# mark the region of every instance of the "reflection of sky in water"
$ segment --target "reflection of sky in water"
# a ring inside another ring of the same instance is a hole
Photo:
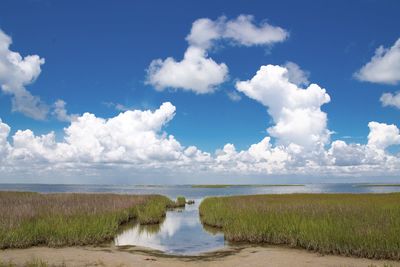
[[[195,254],[225,247],[224,246],[224,238],[222,233],[212,234],[204,230],[199,219],[198,212],[198,206],[201,200],[197,199],[195,205],[187,205],[184,210],[179,210],[169,211],[164,221],[158,226],[145,226],[136,225],[124,231],[116,237],[114,241],[117,246],[131,245],[147,247],[163,251],[168,253],[179,254]]]

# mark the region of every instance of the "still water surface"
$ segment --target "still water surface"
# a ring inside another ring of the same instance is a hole
[[[162,251],[169,254],[188,255],[193,255],[229,246],[224,240],[223,234],[217,231],[203,227],[198,216],[198,206],[203,198],[209,196],[261,194],[304,193],[373,193],[400,192],[400,187],[378,186],[365,187],[358,184],[307,184],[303,186],[277,186],[251,187],[235,186],[224,188],[193,188],[189,185],[148,186],[140,185],[60,185],[38,184],[0,184],[0,190],[32,191],[45,193],[64,192],[82,192],[86,193],[93,192],[110,193],[133,194],[161,194],[174,199],[178,196],[185,196],[186,198],[195,200],[195,205],[187,205],[185,209],[177,209],[172,211],[168,211],[165,220],[158,225],[142,226],[133,223],[124,227],[114,240],[115,246],[124,246],[128,245],[146,247]]]

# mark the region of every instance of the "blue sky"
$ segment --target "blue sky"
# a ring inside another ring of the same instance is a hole
[[[327,151],[334,140],[342,140],[349,144],[368,145],[369,122],[374,121],[388,125],[399,125],[400,109],[393,104],[384,107],[380,99],[383,93],[390,93],[394,96],[400,89],[398,82],[377,82],[366,79],[357,79],[354,74],[371,61],[378,46],[390,49],[400,37],[400,19],[398,12],[400,5],[399,1],[232,1],[228,5],[221,1],[39,1],[4,1],[0,2],[0,29],[13,40],[8,50],[18,52],[23,57],[27,55],[38,55],[45,60],[37,80],[24,86],[32,95],[37,96],[50,107],[58,99],[65,101],[67,113],[81,115],[87,111],[99,118],[113,118],[123,111],[116,109],[117,104],[133,110],[157,110],[163,102],[171,102],[176,109],[174,117],[162,126],[162,132],[173,135],[183,147],[196,146],[199,150],[213,154],[227,143],[234,144],[236,151],[244,151],[270,134],[267,130],[278,122],[268,111],[269,106],[241,91],[236,89],[236,82],[250,80],[262,65],[282,66],[289,62],[296,63],[306,74],[309,81],[326,89],[331,101],[320,106],[322,112],[327,114],[327,126],[330,141],[323,144]],[[252,23],[257,27],[267,24],[285,30],[287,37],[280,41],[266,44],[244,45],[235,39],[223,37],[206,50],[207,56],[219,64],[224,62],[229,69],[228,78],[214,86],[211,93],[202,94],[178,88],[155,89],[156,85],[147,83],[148,75],[146,71],[153,60],[171,57],[180,62],[188,45],[187,37],[195,20],[206,18],[214,22],[223,15],[228,23],[242,15],[253,15]],[[70,125],[71,121],[59,121],[50,111],[44,119],[34,119],[21,112],[13,111],[12,96],[3,92],[0,96],[0,119],[11,128],[7,138],[9,144],[13,146],[12,136],[19,130],[29,129],[37,136],[54,131],[56,141],[63,142],[64,128]],[[397,158],[399,139],[395,136],[393,141],[382,149]],[[357,168],[339,173],[328,171],[328,176],[359,176],[362,172]],[[17,175],[11,169],[4,172],[5,181],[13,181]],[[280,139],[272,134],[271,145],[280,145]],[[235,102],[227,96],[233,93],[241,98]],[[394,73],[400,73],[399,64],[394,64]],[[275,173],[262,171],[256,177]],[[397,179],[394,171],[385,175]],[[237,176],[248,176],[246,172],[240,172]],[[52,176],[60,170],[53,170],[48,176]],[[295,171],[282,174],[291,176]],[[372,176],[383,173],[370,172]],[[94,175],[101,176],[101,171]]]

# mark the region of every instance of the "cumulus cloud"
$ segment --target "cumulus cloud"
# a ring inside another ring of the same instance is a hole
[[[236,18],[237,19],[226,21],[224,27],[225,25],[222,35],[223,38],[230,38],[235,42],[240,45],[246,46],[261,45],[269,45],[286,40],[289,35],[287,31],[282,28],[271,25],[267,23],[263,23],[258,26],[253,23],[254,17],[250,15],[241,15]]]
[[[237,151],[233,144],[227,144],[220,150],[216,150],[215,161],[215,169],[219,171],[228,172],[234,172],[250,174],[258,173],[273,174],[278,174],[286,172],[289,168],[287,168],[291,161],[290,148],[280,146],[274,147],[271,143],[271,138],[267,136],[258,143],[251,145],[248,150]]]
[[[134,110],[123,112],[116,116],[108,119],[100,118],[90,113],[86,113],[71,121],[69,126],[64,129],[64,138],[58,142],[54,132],[37,136],[30,130],[18,130],[10,137],[10,126],[0,121],[0,173],[4,176],[8,173],[29,172],[30,175],[50,173],[59,175],[78,171],[81,177],[94,176],[102,176],[107,169],[122,173],[127,177],[139,172],[148,175],[166,176],[171,175],[201,173],[208,175],[231,175],[235,176],[266,175],[335,175],[388,175],[400,172],[400,156],[390,154],[386,148],[400,143],[399,130],[396,126],[373,122],[369,123],[370,131],[367,144],[349,144],[340,140],[333,141],[328,149],[314,151],[293,143],[288,145],[274,144],[268,135],[259,142],[251,145],[248,149],[239,151],[233,144],[227,144],[213,154],[204,152],[193,146],[184,147],[171,135],[162,130],[175,115],[175,107],[167,101],[156,110]]]
[[[320,109],[322,105],[329,102],[330,98],[325,89],[316,84],[309,84],[306,74],[296,64],[292,63],[284,67],[271,65],[262,66],[251,80],[237,82],[236,89],[267,107],[268,112],[273,120],[273,125],[267,129],[270,136],[266,136],[261,142],[251,145],[248,150],[238,151],[230,143],[217,153],[216,161],[219,163],[218,168],[225,170],[234,169],[247,173],[256,171],[268,174],[281,174],[328,175],[332,176],[351,175],[392,174],[399,171],[400,158],[389,153],[386,148],[400,143],[398,129],[395,125],[373,122],[369,123],[370,132],[367,144],[349,144],[341,140],[330,142],[330,132],[327,126],[327,114]],[[271,141],[272,136],[277,139],[275,146]],[[303,84],[308,85],[305,89],[299,86]],[[295,72],[298,76],[289,76]]]
[[[68,146],[79,158],[86,159],[90,161],[136,161],[153,159],[166,160],[170,160],[175,159],[180,156],[181,145],[171,136],[159,136],[158,134],[162,126],[169,122],[173,117],[175,113],[175,108],[171,103],[166,102],[153,112],[148,110],[144,111],[137,110],[124,112],[113,118],[106,120],[89,113],[84,114],[71,123],[69,127],[65,129],[66,135],[65,139]]]
[[[55,169],[59,165],[77,166],[84,164],[127,164],[138,168],[142,166],[153,168],[172,165],[176,167],[187,165],[192,161],[205,162],[209,161],[210,155],[201,151],[193,146],[185,148],[171,135],[167,135],[162,129],[175,115],[175,106],[166,101],[156,110],[130,110],[108,119],[100,118],[90,113],[86,113],[71,120],[70,125],[64,129],[64,140],[58,143],[54,132],[38,136],[30,130],[19,130],[11,137],[12,143],[8,143],[7,139],[10,132],[10,127],[4,123],[0,122],[0,159],[4,159],[3,165],[23,168],[31,165],[27,164],[43,164],[47,167],[52,165]]]
[[[392,124],[390,125],[384,123],[380,123],[372,121],[368,125],[370,130],[367,144],[348,144],[341,140],[337,140],[332,143],[330,148],[327,152],[333,166],[338,166],[357,167],[353,172],[364,171],[379,170],[383,173],[388,173],[394,170],[399,171],[400,157],[386,152],[388,147],[400,144],[400,136],[398,127]]]
[[[267,23],[263,23],[259,25],[253,24],[254,17],[247,15],[240,15],[236,19],[228,20],[224,17],[220,17],[214,21],[207,18],[202,18],[194,21],[190,32],[186,39],[189,44],[182,60],[178,61],[171,57],[164,60],[160,59],[153,60],[147,70],[147,83],[152,85],[158,90],[163,90],[167,88],[172,88],[192,91],[198,94],[213,93],[219,85],[227,80],[228,76],[228,67],[223,63],[218,63],[208,56],[208,52],[217,40],[228,40],[231,44],[246,46],[263,45],[265,46],[284,41],[288,36],[288,32],[281,28],[273,26]]]
[[[330,102],[330,97],[325,90],[316,84],[312,84],[303,89],[289,80],[290,75],[288,69],[284,67],[273,65],[267,65],[260,68],[252,79],[245,81],[240,81],[236,83],[237,90],[266,106],[275,124],[268,129],[269,134],[277,139],[279,143],[285,145],[294,144],[309,148],[315,149],[315,146],[320,146],[326,144],[329,140],[330,132],[327,128],[327,116],[325,112],[321,111],[321,106],[326,103]]]
[[[158,59],[151,62],[148,71],[148,83],[153,85],[156,89],[160,91],[166,88],[179,88],[185,90],[192,91],[198,94],[210,93],[214,91],[216,87],[227,79],[228,71],[228,67],[223,63],[218,64],[212,59],[208,57],[206,51],[197,47],[189,47],[185,53],[183,60],[178,62],[172,58],[168,58],[164,60]]]
[[[220,39],[223,31],[224,19],[220,18],[214,21],[210,19],[206,18],[201,18],[193,22],[191,30],[189,34],[186,38],[190,46],[201,48],[205,50],[211,48],[214,40]]]
[[[12,96],[12,110],[16,112],[20,112],[29,117],[41,120],[45,119],[48,112],[48,106],[40,100],[40,98],[31,94],[25,87],[35,81],[41,72],[41,65],[44,64],[45,60],[37,55],[30,55],[23,57],[17,52],[10,51],[10,46],[12,43],[12,39],[0,29],[0,86],[3,92],[4,93]]]
[[[213,20],[206,18],[199,19],[193,22],[191,32],[186,38],[190,45],[206,49],[208,49],[212,47],[215,41],[225,39],[232,42],[232,44],[244,46],[267,46],[279,42],[281,42],[287,39],[289,35],[287,31],[281,27],[273,26],[265,22],[258,25],[254,24],[254,17],[250,15],[239,15],[237,18],[230,20],[223,16],[213,21]]]
[[[369,122],[368,126],[370,130],[370,132],[368,136],[368,146],[370,146],[374,147],[378,149],[385,149],[390,146],[398,144],[400,144],[400,135],[399,130],[396,125],[392,124],[389,125],[384,123],[380,123],[374,121],[370,122]]]
[[[10,146],[7,140],[8,136],[10,132],[10,128],[7,124],[3,123],[1,119],[0,120],[0,163],[6,155],[8,155],[10,148]]]
[[[232,169],[240,170],[245,173],[250,173],[256,171],[269,174],[326,175],[332,176],[351,175],[392,175],[400,171],[400,157],[389,152],[387,148],[400,144],[399,130],[397,126],[374,122],[367,124],[370,130],[367,144],[347,143],[342,140],[330,141],[330,132],[327,126],[327,114],[321,110],[321,106],[330,102],[330,97],[325,90],[318,85],[308,83],[308,75],[292,62],[283,66],[269,65],[261,67],[250,80],[236,82],[237,90],[266,106],[274,124],[267,129],[269,134],[277,140],[275,145],[271,142],[271,138],[267,136],[259,143],[251,145],[248,150],[236,151],[230,143],[217,153],[216,161],[219,163],[218,168],[228,171]]]
[[[391,48],[385,48],[381,46],[376,49],[375,54],[370,61],[354,74],[356,78],[362,81],[366,81],[375,83],[390,84],[398,84],[400,81],[400,40],[399,38]]]
[[[381,102],[384,107],[389,106],[391,106],[400,109],[400,92],[397,92],[393,94],[391,93],[386,93],[382,94],[381,98],[380,99]]]
[[[362,164],[364,160],[363,159],[365,156],[365,147],[359,144],[348,144],[341,140],[337,140],[332,143],[328,153],[332,156],[332,164],[339,166],[357,166]]]

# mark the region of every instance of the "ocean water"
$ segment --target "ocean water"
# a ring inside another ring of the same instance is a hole
[[[27,191],[46,193],[74,192],[87,193],[108,193],[131,194],[159,194],[167,196],[174,200],[177,196],[184,196],[188,199],[196,200],[194,205],[186,205],[187,208],[168,211],[164,220],[159,225],[142,226],[134,223],[124,226],[115,238],[113,242],[116,246],[140,246],[158,250],[168,254],[185,255],[194,255],[219,249],[230,245],[224,239],[223,233],[219,232],[214,229],[203,227],[200,221],[198,213],[198,208],[202,199],[208,196],[263,194],[306,193],[379,193],[400,192],[400,186],[363,186],[360,184],[307,184],[303,186],[232,186],[224,188],[194,188],[190,185],[96,185],[70,185],[48,184],[0,184],[0,190]]]

